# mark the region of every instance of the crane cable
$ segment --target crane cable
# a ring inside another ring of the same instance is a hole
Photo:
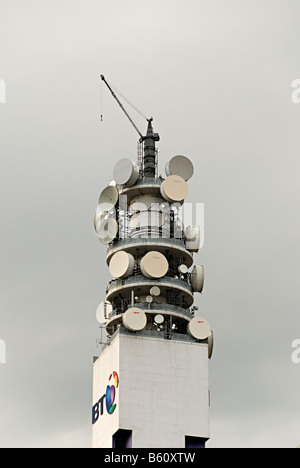
[[[100,105],[101,109],[101,122],[103,122],[103,82],[101,79],[101,101]]]
[[[113,89],[115,94],[117,95],[117,94],[130,106],[143,118],[147,121],[150,120],[133,104],[117,89],[113,83],[110,83],[110,85]],[[103,78],[101,81],[101,123],[103,120]]]
[[[133,104],[117,89],[113,83],[111,83],[112,86],[114,90],[121,98],[127,102],[127,104],[131,106],[140,116],[146,120],[148,120],[148,118]]]

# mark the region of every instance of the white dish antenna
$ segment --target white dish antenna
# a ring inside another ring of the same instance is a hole
[[[110,304],[107,300],[106,302],[101,302],[98,307],[96,313],[96,317],[97,321],[101,324],[105,324],[107,321],[112,312],[113,309],[111,303]]]
[[[206,319],[199,317],[195,317],[189,322],[188,327],[188,332],[189,332],[191,336],[198,340],[203,340],[208,338],[212,333],[210,326]]]
[[[116,278],[126,278],[132,274],[134,270],[135,261],[133,256],[130,254],[124,251],[120,251],[113,255],[110,262],[109,267],[110,275]]]
[[[123,323],[125,327],[129,330],[134,332],[143,330],[146,327],[147,323],[147,317],[145,313],[141,309],[137,308],[134,307],[127,310],[123,316]]]
[[[185,180],[181,177],[177,175],[171,175],[162,183],[161,188],[161,194],[165,200],[171,203],[177,202],[179,203],[183,203],[188,194],[188,186]]]
[[[159,314],[155,316],[154,320],[157,325],[161,325],[163,324],[165,319],[164,319],[163,315]]]
[[[202,265],[200,266],[194,266],[194,267],[191,274],[191,284],[194,292],[199,292],[200,294],[203,290],[204,284],[204,266]]]
[[[184,156],[179,155],[174,157],[168,162],[168,163],[166,167],[166,175],[169,176],[173,175],[177,175],[181,177],[186,181],[188,181],[193,176],[194,172],[194,167],[192,163],[188,158]]]
[[[121,159],[116,165],[114,171],[114,179],[118,185],[125,185],[129,187],[133,186],[136,182],[139,176],[139,169],[138,165],[134,162],[128,159]]]
[[[116,187],[112,186],[107,186],[101,193],[99,199],[99,205],[97,210],[101,211],[102,212],[108,212],[112,210],[116,205],[118,203],[119,197],[119,193]]]
[[[188,273],[188,267],[185,265],[183,264],[178,267],[178,272],[182,275],[184,275]]]
[[[155,286],[153,286],[150,291],[150,294],[154,297],[159,297],[161,294],[161,289],[159,287]]]
[[[142,258],[140,266],[141,268],[142,274],[146,277],[150,279],[156,279],[164,277],[167,273],[169,269],[169,264],[166,258],[162,253],[155,251],[151,251]]]

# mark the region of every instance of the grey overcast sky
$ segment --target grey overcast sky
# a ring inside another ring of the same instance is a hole
[[[95,339],[100,336],[95,317],[96,306],[103,299],[109,276],[105,263],[105,249],[97,242],[92,223],[99,193],[111,179],[114,165],[122,157],[136,158],[137,135],[107,90],[103,88],[102,121],[100,72],[149,117],[153,114],[155,130],[160,134],[160,169],[174,154],[184,154],[193,160],[197,172],[189,183],[190,191],[188,202],[205,202],[205,244],[196,260],[207,267],[204,295],[197,298],[201,313],[211,323],[216,339],[215,351],[210,366],[211,407],[211,439],[207,447],[296,447],[300,442],[300,364],[292,363],[292,341],[300,338],[299,301],[299,202],[300,106],[291,101],[292,81],[300,77],[300,4],[298,0],[110,0],[0,0],[0,78],[6,82],[6,104],[0,103],[1,207],[1,276],[0,339],[6,340],[7,362],[0,365],[0,447],[91,447],[92,356],[98,352]],[[146,127],[144,120],[130,111],[143,132]]]

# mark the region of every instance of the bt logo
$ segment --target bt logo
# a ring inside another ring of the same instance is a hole
[[[109,381],[114,380],[114,384],[107,386],[106,392],[92,408],[92,423],[93,425],[98,421],[99,417],[103,415],[104,411],[104,399],[106,408],[108,414],[112,415],[115,410],[117,405],[115,404],[116,390],[119,386],[119,378],[117,372],[114,371],[109,377]]]

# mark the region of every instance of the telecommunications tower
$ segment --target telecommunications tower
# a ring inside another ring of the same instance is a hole
[[[123,158],[115,165],[112,182],[101,192],[94,225],[99,241],[107,247],[107,263],[112,279],[107,287],[105,301],[100,304],[97,310],[97,317],[107,337],[99,357],[94,359],[93,374],[93,400],[92,415],[94,448],[202,448],[210,437],[209,420],[209,391],[208,366],[213,346],[213,333],[207,320],[201,317],[194,305],[194,294],[202,292],[204,283],[204,267],[194,263],[194,256],[200,249],[200,226],[192,225],[184,226],[181,217],[188,191],[188,181],[193,177],[194,169],[192,162],[184,156],[174,156],[167,165],[165,178],[158,175],[158,153],[156,145],[160,138],[153,130],[153,118],[149,119],[146,135],[141,133],[102,74],[101,79],[105,83],[140,136],[137,162]]]

